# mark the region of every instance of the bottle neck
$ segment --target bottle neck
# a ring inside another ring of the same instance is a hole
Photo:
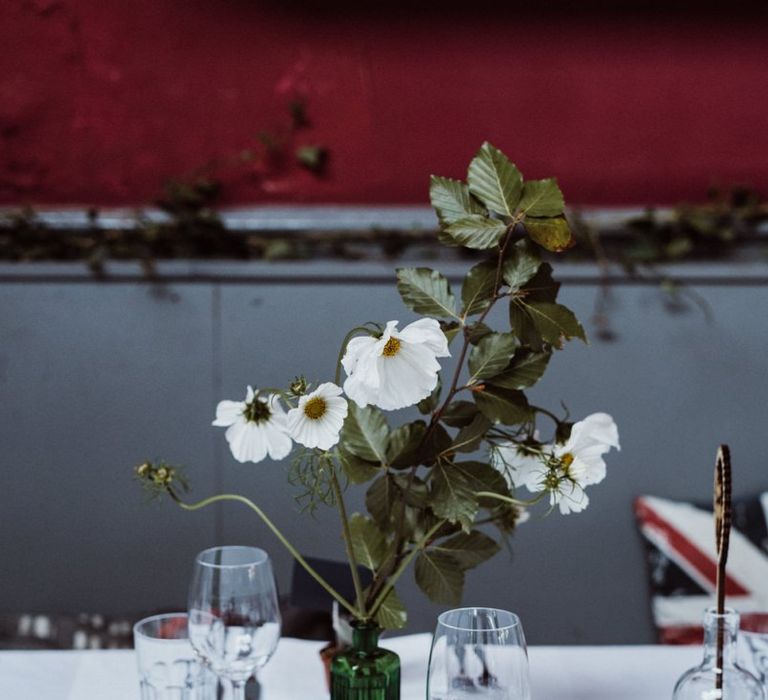
[[[353,629],[352,646],[355,651],[366,653],[373,652],[377,647],[381,630],[376,624],[361,623],[353,622]]]
[[[706,611],[704,619],[704,665],[724,668],[733,666],[736,662],[739,625],[739,615],[734,609],[726,608],[723,615],[718,615],[713,607]],[[722,666],[719,665],[717,656],[718,638],[722,633]]]

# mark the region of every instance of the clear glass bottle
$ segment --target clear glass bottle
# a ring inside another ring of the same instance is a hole
[[[331,666],[331,700],[400,700],[400,658],[393,652],[379,647],[378,642],[381,631],[376,625],[353,621],[353,638],[351,647],[334,656]]]
[[[768,700],[764,687],[753,675],[738,665],[736,661],[739,624],[739,615],[734,609],[726,608],[723,615],[718,615],[715,608],[710,608],[705,612],[704,623],[704,658],[700,665],[689,670],[678,680],[673,693],[673,700]],[[718,664],[717,651],[718,625],[722,621],[723,631],[723,649],[722,664]],[[722,678],[721,688],[718,688],[718,676]]]

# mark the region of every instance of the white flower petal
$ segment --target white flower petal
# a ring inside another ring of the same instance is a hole
[[[236,460],[242,463],[250,461],[256,463],[261,461],[267,456],[267,447],[266,443],[258,433],[256,424],[252,422],[240,422],[234,424],[227,429],[225,436],[229,443],[231,452]]]
[[[339,396],[343,393],[341,387],[332,382],[326,382],[319,385],[312,395],[321,395],[327,402],[330,398]]]
[[[378,339],[365,335],[367,336],[358,336],[351,339],[348,343],[346,347],[345,353],[342,359],[342,365],[347,374],[351,374],[355,369],[359,359],[372,349],[378,343]]]
[[[491,461],[492,466],[502,473],[506,478],[511,487],[519,487],[524,486],[533,493],[537,493],[543,490],[543,478],[547,471],[546,465],[535,455],[527,455],[520,452],[516,444],[510,442],[499,446],[493,451]]]
[[[425,345],[436,357],[450,357],[447,339],[437,320],[430,318],[422,318],[406,326],[403,330],[399,332],[398,337],[408,343]]]
[[[418,346],[401,346],[400,351],[393,357],[381,357],[378,362],[378,373],[381,380],[378,398],[376,405],[385,410],[394,410],[414,405],[431,394],[437,383],[437,371],[432,367],[427,368],[418,363]],[[424,358],[425,363],[433,363],[439,367],[431,354],[425,347],[426,356]]]
[[[245,402],[238,402],[227,400],[223,400],[218,403],[216,409],[216,418],[211,424],[215,426],[229,426],[241,419],[245,406]]]
[[[570,476],[582,487],[589,485],[600,483],[605,477],[607,473],[607,468],[604,460],[600,457],[586,459],[581,455],[575,458],[569,469]]]
[[[346,395],[356,403],[359,407],[363,408],[370,404],[374,404],[378,396],[378,391],[377,387],[373,387],[366,383],[364,374],[356,372],[345,380],[343,387]]]
[[[282,430],[277,429],[269,423],[263,426],[261,436],[267,446],[268,453],[271,459],[276,460],[280,460],[284,458],[291,452],[292,446],[292,441],[289,435]]]
[[[618,432],[618,428],[610,415],[605,413],[594,413],[573,425],[570,436],[566,444],[571,452],[576,452],[594,445],[599,444],[620,449]]]
[[[569,491],[559,492],[557,501],[561,514],[566,515],[572,512],[577,513],[583,511],[589,505],[589,499],[586,493],[580,489]]]

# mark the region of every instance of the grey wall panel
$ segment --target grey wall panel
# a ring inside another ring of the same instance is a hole
[[[195,498],[222,490],[242,492],[260,502],[302,551],[329,558],[342,552],[336,513],[321,509],[314,520],[299,513],[286,478],[287,462],[238,465],[228,452],[222,429],[210,426],[218,399],[240,399],[247,384],[284,384],[300,371],[317,382],[332,379],[338,344],[348,328],[366,320],[410,319],[391,285],[301,284],[302,266],[295,266],[296,284],[178,285],[178,303],[149,295],[145,285],[0,285],[0,456],[4,489],[0,493],[1,556],[0,597],[4,609],[141,609],[182,602],[193,552],[213,543],[254,542],[271,551],[282,588],[288,587],[292,561],[252,513],[235,504],[188,515],[169,505],[143,508],[127,467],[146,457],[163,457],[190,465]],[[623,452],[609,455],[607,480],[590,489],[591,505],[582,515],[535,517],[514,536],[512,556],[505,553],[468,576],[465,603],[505,606],[520,612],[532,643],[602,643],[647,642],[652,640],[643,558],[632,515],[632,498],[641,493],[709,500],[716,444],[729,441],[734,454],[736,493],[768,488],[768,470],[764,454],[764,406],[768,383],[763,350],[768,336],[768,287],[697,287],[712,307],[714,322],[709,325],[699,312],[673,315],[663,312],[656,289],[625,286],[614,290],[616,343],[568,344],[531,397],[549,408],[565,400],[575,420],[600,409],[613,413],[620,427]],[[402,591],[411,615],[410,631],[431,629],[438,608],[426,602],[409,575]],[[570,285],[562,296],[585,321],[591,316],[596,288]],[[363,508],[360,495],[350,497],[350,509]],[[391,415],[393,425],[409,416]]]
[[[0,285],[0,314],[2,370],[0,381],[0,469],[3,485],[0,498],[0,609],[8,611],[37,610],[119,612],[183,604],[191,558],[200,547],[213,541],[214,513],[192,518],[165,505],[147,505],[130,469],[144,458],[166,456],[191,463],[209,461],[213,443],[205,424],[212,397],[211,366],[211,290],[203,286],[178,289],[176,302],[156,298],[146,285],[88,285],[84,286]],[[206,491],[214,486],[212,472],[201,472],[195,479]]]

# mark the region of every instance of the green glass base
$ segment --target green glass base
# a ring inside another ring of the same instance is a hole
[[[335,655],[331,665],[331,700],[400,700],[400,659],[396,653],[378,647],[379,628],[353,623],[353,646]]]

